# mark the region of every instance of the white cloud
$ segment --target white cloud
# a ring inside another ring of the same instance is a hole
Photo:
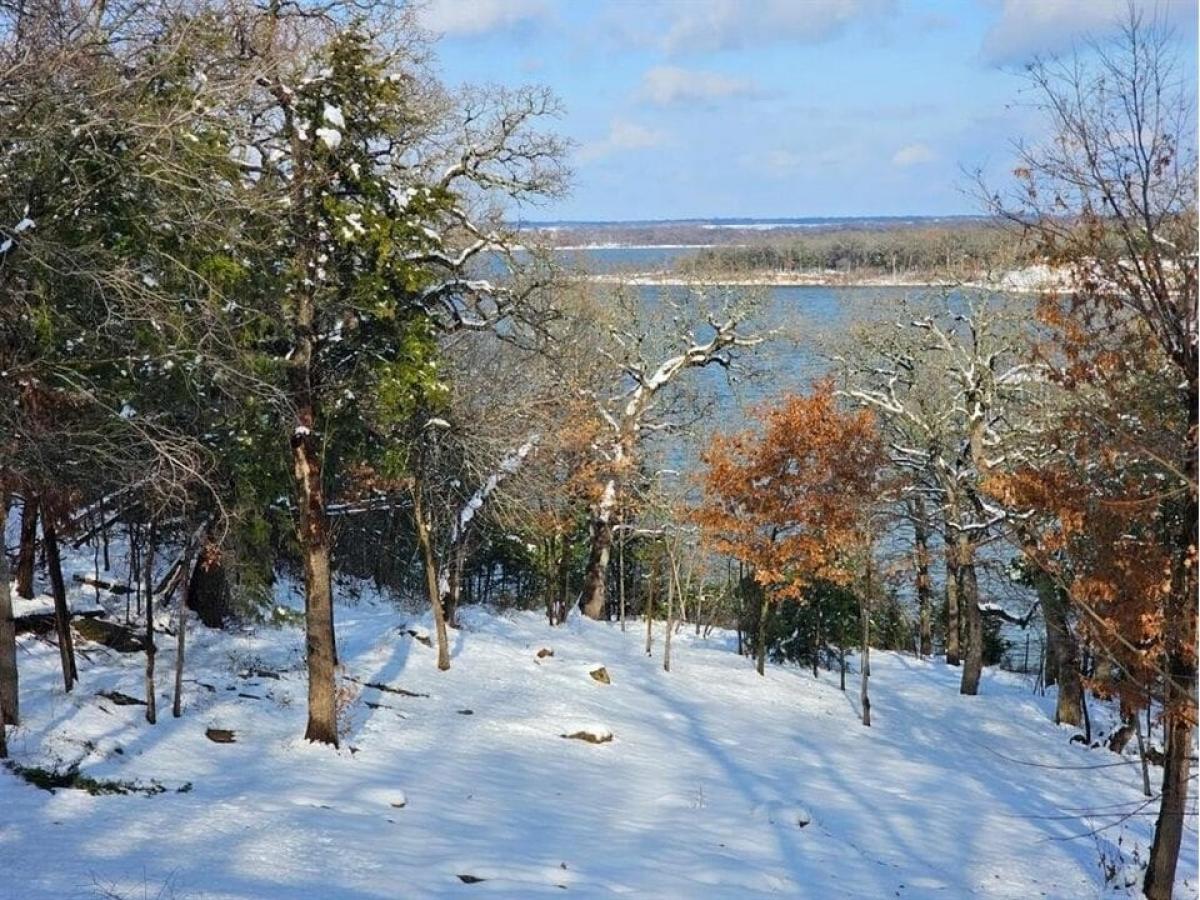
[[[585,162],[596,160],[622,152],[649,149],[662,145],[666,140],[666,135],[662,131],[625,120],[617,119],[612,121],[608,134],[601,139],[583,144],[577,154],[578,161]]]
[[[542,20],[549,17],[551,10],[547,0],[432,0],[419,14],[421,26],[437,34],[453,37],[471,37],[509,28],[520,24]]]
[[[732,49],[780,41],[817,42],[825,39],[856,19],[889,11],[895,8],[895,0],[757,0],[691,0],[666,7],[669,12],[662,44],[669,53],[704,52]]]
[[[800,178],[818,177],[824,180],[834,177],[833,173],[848,173],[858,165],[853,147],[837,142],[831,143],[825,137],[806,146],[802,142],[788,146],[747,153],[739,157],[738,162],[744,170],[768,179],[789,180]]]
[[[696,103],[707,103],[732,97],[753,95],[757,90],[750,79],[739,78],[712,71],[694,70],[665,65],[652,68],[645,73],[638,93],[639,97],[654,105],[661,106]]]
[[[937,155],[928,145],[919,142],[907,145],[896,151],[892,158],[893,164],[899,167],[908,167],[930,163],[937,159]]]
[[[992,4],[1000,6],[999,16],[985,34],[980,53],[986,62],[996,65],[1027,61],[1034,55],[1064,50],[1080,39],[1112,30],[1128,17],[1128,0],[1007,0],[997,0]],[[1157,16],[1178,25],[1194,24],[1196,8],[1194,3],[1153,0],[1132,0],[1148,19]]]

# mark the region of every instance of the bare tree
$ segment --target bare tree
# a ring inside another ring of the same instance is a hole
[[[1009,513],[983,490],[984,481],[996,467],[1018,463],[1035,443],[1034,432],[1026,424],[1042,406],[1046,379],[1042,366],[1023,355],[1029,339],[1023,332],[1024,312],[996,299],[971,295],[958,300],[900,306],[904,320],[863,325],[849,340],[854,344],[841,356],[847,370],[846,395],[878,411],[887,435],[892,463],[909,477],[905,495],[934,503],[944,527],[946,552],[946,594],[948,610],[947,658],[954,657],[958,633],[955,613],[962,613],[966,643],[961,690],[965,694],[977,694],[983,662],[983,617],[996,611],[980,600],[977,560],[981,547],[1001,537]]]
[[[615,513],[619,506],[623,482],[635,464],[642,439],[648,434],[671,427],[671,421],[654,421],[666,388],[680,380],[686,372],[711,366],[732,367],[738,350],[759,345],[764,337],[744,330],[753,312],[753,299],[726,291],[710,298],[699,292],[681,299],[666,297],[660,300],[673,315],[669,326],[657,331],[633,312],[629,296],[617,298],[627,317],[610,327],[611,349],[606,352],[619,377],[619,393],[606,399],[597,394],[597,406],[609,432],[602,447],[603,470],[598,493],[590,508],[590,546],[580,607],[589,618],[602,619],[607,615],[606,589]],[[703,308],[710,307],[702,322],[694,310]]]

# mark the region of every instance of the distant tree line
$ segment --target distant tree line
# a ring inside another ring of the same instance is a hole
[[[684,274],[729,273],[745,275],[770,273],[833,272],[866,275],[936,275],[947,278],[967,279],[1029,264],[1033,259],[1031,246],[998,221],[929,226],[923,225],[880,228],[838,228],[788,234],[784,238],[755,236],[742,245],[704,248],[680,260],[677,267]]]

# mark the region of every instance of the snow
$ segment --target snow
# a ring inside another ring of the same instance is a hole
[[[345,121],[341,109],[333,105],[326,103],[323,110],[323,120],[338,129],[345,128]]]
[[[502,459],[498,467],[476,491],[460,510],[451,529],[451,545],[456,544],[478,511],[489,497],[504,479],[518,471],[524,460],[540,441],[540,434],[532,434],[519,448]]]
[[[320,127],[315,129],[316,136],[331,150],[335,150],[340,146],[342,139],[342,135],[340,131],[335,128]]]
[[[842,693],[835,674],[772,666],[760,678],[723,631],[702,640],[687,626],[673,637],[671,673],[661,671],[662,627],[655,626],[654,657],[644,655],[644,624],[629,629],[575,618],[554,629],[538,613],[462,609],[462,628],[451,633],[452,669],[438,672],[434,651],[406,633],[430,634],[430,617],[406,609],[359,583],[337,584],[339,652],[351,701],[341,751],[306,743],[302,630],[293,624],[212,631],[191,622],[183,717],[171,719],[169,698],[174,639],[159,637],[160,724],[147,726],[140,706],[118,706],[96,695],[103,689],[141,697],[144,659],[80,642],[80,684],[63,695],[55,646],[26,635],[19,639],[23,724],[10,734],[10,752],[22,766],[76,763],[91,777],[162,783],[167,792],[151,796],[96,796],[65,788],[49,794],[0,769],[0,898],[36,900],[116,894],[214,900],[498,896],[664,897],[996,898],[1124,896],[1103,885],[1098,852],[1145,857],[1154,818],[1138,815],[1111,831],[1072,840],[1142,802],[1136,757],[1083,748],[1052,722],[1053,693],[1038,697],[1019,676],[987,669],[978,698],[958,695],[959,669],[886,651],[872,654],[872,729],[858,724],[857,679]],[[1178,896],[1194,895],[1197,883],[1194,832],[1188,830]],[[303,603],[291,580],[282,578],[275,604],[294,613]],[[69,556],[68,575],[92,570],[90,549]],[[234,730],[235,743],[213,744],[203,734],[208,727]],[[71,603],[92,606],[96,591],[72,583]],[[613,738],[602,744],[562,738],[579,730]],[[1107,728],[1113,710],[1094,701],[1092,721]],[[586,673],[605,665],[613,683],[599,686]],[[41,597],[21,603],[17,612],[47,608]],[[99,596],[123,614],[124,598]],[[380,691],[379,683],[428,697]]]
[[[1027,266],[1003,272],[997,276],[978,282],[978,286],[995,288],[1002,291],[1016,293],[1035,293],[1052,290],[1064,290],[1069,289],[1071,282],[1070,274],[1062,269],[1057,269],[1045,264],[1033,264]]]

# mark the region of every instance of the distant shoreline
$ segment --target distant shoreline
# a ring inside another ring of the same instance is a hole
[[[870,287],[893,288],[969,288],[988,289],[1008,293],[1036,293],[1056,286],[1047,271],[1034,267],[1029,269],[1006,272],[1000,276],[982,280],[959,280],[927,274],[900,275],[810,271],[738,274],[684,275],[671,272],[617,272],[593,273],[582,276],[582,280],[602,284],[625,284],[655,286],[679,286],[702,285],[760,287]]]
[[[853,275],[845,273],[801,272],[787,273],[685,275],[669,272],[612,272],[608,273],[594,273],[584,276],[585,280],[600,283],[617,283],[659,286],[681,286],[705,284],[713,285],[787,287],[791,286],[866,287],[946,287],[961,283],[946,279],[935,279],[928,276],[899,276]]]

